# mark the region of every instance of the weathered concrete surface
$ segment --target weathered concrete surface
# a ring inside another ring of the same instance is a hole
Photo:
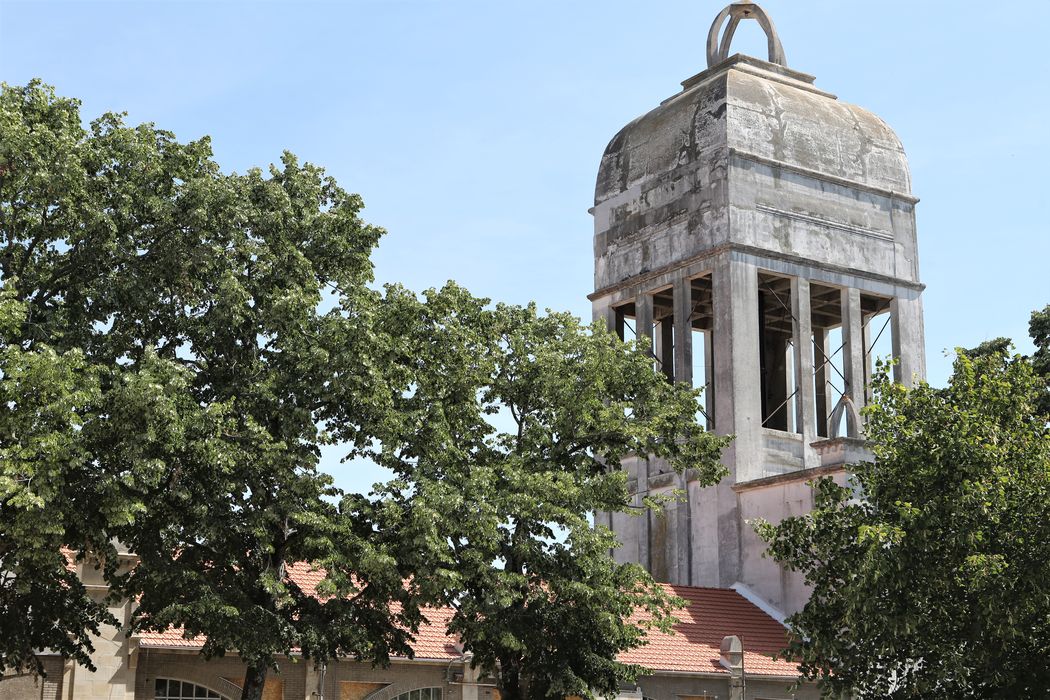
[[[878,117],[812,87],[812,77],[748,57],[739,55],[685,83],[691,86],[623,129],[612,139],[601,160],[595,194],[595,289],[614,287],[641,273],[655,271],[725,245],[759,249],[793,258],[913,283],[918,281],[914,212],[906,157],[897,136]]]
[[[614,326],[617,306],[631,303],[641,335],[651,333],[654,294],[674,290],[674,378],[702,387],[704,379],[692,376],[693,358],[706,350],[691,347],[693,328],[709,329],[714,431],[736,436],[723,457],[731,475],[719,486],[702,488],[686,479],[687,500],[659,518],[600,516],[622,539],[619,560],[640,562],[661,579],[683,584],[723,586],[744,583],[774,607],[787,612],[800,608],[808,595],[801,581],[762,557],[764,548],[747,521],[760,517],[773,521],[809,510],[814,495],[805,481],[854,450],[863,427],[853,421],[844,435],[855,443],[823,446],[835,406],[838,415],[863,406],[870,363],[868,322],[877,307],[890,308],[893,355],[899,359],[897,378],[908,383],[924,376],[922,312],[913,198],[905,152],[895,133],[878,117],[815,87],[812,76],[739,54],[683,82],[683,90],[625,127],[612,139],[601,159],[594,198],[595,315]],[[667,468],[656,460],[636,458],[625,464],[638,491],[663,492],[683,485],[666,477]],[[711,308],[701,320],[688,290],[700,275],[711,280]],[[810,282],[820,287],[824,305],[830,292],[838,321],[814,314]],[[831,330],[841,335],[844,348],[823,347]],[[781,307],[759,318],[759,306],[778,303]],[[783,318],[781,327],[765,327],[775,315]],[[775,280],[780,292],[765,287]]]

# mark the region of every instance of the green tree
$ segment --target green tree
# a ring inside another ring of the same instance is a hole
[[[52,90],[35,82],[21,89],[3,85],[0,93],[0,281],[0,604],[0,673],[12,669],[40,669],[33,652],[46,647],[90,666],[91,638],[104,622],[114,622],[103,604],[89,597],[70,564],[90,551],[99,553],[111,567],[115,561],[106,528],[133,518],[136,502],[124,497],[128,474],[106,470],[82,438],[89,425],[102,419],[103,391],[110,375],[88,342],[107,315],[99,310],[108,286],[103,276],[114,242],[92,247],[88,240],[105,237],[108,182],[89,178],[105,157],[105,149],[88,149],[76,101],[56,98]]]
[[[379,295],[369,289],[371,252],[382,231],[360,220],[361,199],[341,189],[319,169],[285,154],[280,167],[227,175],[213,162],[207,138],[184,144],[150,124],[127,128],[119,115],[108,114],[83,127],[77,101],[57,97],[51,88],[35,82],[25,87],[4,86],[0,103],[0,270],[6,291],[0,440],[4,458],[0,492],[3,620],[24,613],[23,627],[70,633],[65,644],[33,634],[4,635],[4,665],[29,659],[33,647],[50,646],[79,659],[104,616],[63,565],[59,544],[91,550],[103,561],[116,593],[137,601],[134,629],[182,628],[188,635],[203,635],[207,656],[237,652],[249,665],[243,698],[259,698],[267,671],[294,647],[316,661],[339,653],[382,662],[392,653],[407,653],[409,635],[418,618],[406,573],[373,534],[373,505],[363,498],[342,496],[317,466],[320,447],[334,439],[323,427],[339,410],[341,439],[366,445],[365,421],[375,419],[370,391],[383,385],[370,355],[372,310]],[[325,567],[320,600],[300,590],[285,574],[291,565]],[[140,562],[130,573],[114,570],[113,535],[138,555]]]
[[[1029,334],[1036,348],[1031,360],[1033,368],[1041,383],[1041,394],[1036,402],[1036,409],[1045,416],[1050,416],[1050,304],[1040,310],[1034,311],[1031,316],[1029,326]]]
[[[1041,391],[1035,402],[1036,410],[1045,415],[1050,416],[1050,304],[1041,310],[1033,311],[1030,317],[1029,328],[1029,335],[1036,349],[1030,360],[1034,371],[1040,383]],[[961,350],[971,358],[1012,352],[1013,344],[1009,338],[1000,337],[984,342],[973,348]]]
[[[91,467],[91,460],[75,436],[99,398],[98,377],[79,352],[60,353],[43,345],[27,351],[17,342],[26,307],[13,298],[12,289],[6,285],[0,294],[0,524],[0,628],[5,632],[0,641],[0,672],[12,669],[41,670],[33,651],[48,648],[88,665],[92,634],[97,634],[102,623],[113,622],[104,605],[91,599],[62,551],[66,545],[83,546],[97,540],[104,509],[112,503]]]
[[[458,636],[482,671],[496,678],[504,700],[616,694],[621,684],[634,679],[642,669],[616,661],[617,653],[643,644],[646,625],[629,619],[638,610],[650,625],[667,629],[677,602],[637,565],[617,565],[609,555],[616,542],[610,530],[591,521],[593,512],[635,513],[620,460],[627,455],[655,455],[676,470],[692,469],[703,484],[715,483],[724,473],[718,457],[727,439],[705,433],[696,421],[698,393],[655,372],[651,354],[620,342],[599,326],[584,327],[571,315],[505,305],[493,307],[450,285],[422,300],[399,288],[389,288],[381,315],[385,346],[403,372],[392,396],[377,462],[397,474],[382,494],[407,546],[429,554],[427,584],[437,599],[454,608],[448,632]]]
[[[1037,376],[1030,361],[999,346],[958,352],[949,386],[939,389],[922,384],[910,390],[889,381],[884,373],[875,379],[875,402],[866,409],[866,433],[875,462],[853,465],[853,484],[842,488],[829,479],[818,480],[815,506],[811,514],[757,527],[776,560],[804,573],[814,592],[802,611],[788,619],[795,635],[786,654],[801,661],[804,676],[818,678],[827,693],[866,698],[1044,697],[1050,681],[1046,659],[1050,649],[1050,433],[1037,403],[1045,396],[1045,381]]]
[[[621,512],[631,508],[619,459],[627,454],[654,454],[710,483],[719,476],[718,452],[724,442],[698,429],[695,392],[664,382],[648,357],[565,315],[486,305],[453,285],[421,302],[396,286],[383,297],[371,289],[370,253],[382,232],[359,219],[360,201],[314,167],[287,155],[267,173],[223,174],[214,161],[207,138],[184,144],[150,124],[127,128],[120,115],[108,114],[83,127],[78,104],[34,83],[3,89],[0,99],[0,275],[3,281],[0,427],[3,584],[0,618],[22,620],[28,632],[1,640],[5,666],[22,664],[42,645],[86,662],[92,633],[111,618],[87,596],[58,549],[65,544],[100,561],[116,595],[135,601],[133,630],[177,628],[204,639],[204,655],[239,654],[248,666],[242,698],[259,698],[268,671],[295,648],[314,662],[347,655],[382,663],[393,653],[408,655],[422,600],[455,605],[453,625],[488,672],[499,670],[508,697],[611,691],[639,670],[615,663],[615,653],[641,644],[641,629],[625,619],[639,607],[665,628],[674,602],[639,569],[611,562],[612,535],[587,519],[593,510]],[[341,493],[317,467],[321,447],[337,442],[394,469],[399,477],[373,499]],[[315,597],[286,574],[292,567],[322,566],[327,574]],[[118,570],[114,536],[139,557],[131,571]],[[501,411],[514,427],[496,430]]]

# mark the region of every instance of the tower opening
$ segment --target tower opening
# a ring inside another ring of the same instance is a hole
[[[826,438],[833,434],[846,435],[845,415],[840,417],[840,424],[832,427],[829,422],[835,407],[844,397],[845,385],[842,320],[841,289],[811,283],[810,289],[812,336],[812,358],[816,424],[817,435]]]
[[[799,391],[795,368],[794,341],[795,326],[792,311],[791,279],[767,274],[759,274],[759,292],[758,296],[760,377],[762,427],[795,433],[800,426],[796,414],[796,403]]]
[[[711,274],[689,279],[690,301],[689,317],[690,339],[690,358],[692,386],[701,389],[701,408],[697,420],[709,430],[714,430],[715,421],[714,407],[715,401],[713,342],[714,315],[712,281]]]
[[[637,317],[635,305],[632,301],[628,303],[615,307],[615,326],[614,331],[620,340],[626,342],[634,343],[638,340],[637,325]]]
[[[893,298],[862,294],[860,299],[863,321],[862,332],[864,343],[865,403],[872,401],[871,380],[878,361],[888,362],[894,359],[893,319],[892,312]]]

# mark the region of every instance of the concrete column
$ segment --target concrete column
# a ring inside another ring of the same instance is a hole
[[[653,335],[653,300],[651,295],[643,293],[636,297],[635,303],[636,313],[636,333],[639,341],[646,339],[648,340],[649,352],[655,354],[655,347]]]
[[[705,361],[705,375],[703,379],[704,392],[703,396],[708,422],[707,428],[714,431],[715,411],[715,396],[716,386],[714,380],[714,356],[713,331],[703,332]]]
[[[848,288],[841,291],[842,323],[844,347],[843,368],[846,384],[845,394],[851,398],[858,415],[865,402],[865,352],[863,332],[863,324],[860,301],[860,291],[855,288]],[[861,425],[851,425],[856,422],[852,412],[847,411],[847,434],[851,437],[861,437]]]
[[[719,504],[721,497],[732,493],[731,489],[723,489],[719,486],[701,488],[696,481],[686,482],[690,497],[691,523],[694,530],[690,577],[691,585],[717,587],[723,584],[719,569],[720,553],[722,545],[719,538],[720,527],[719,518],[720,509]]]
[[[651,295],[643,292],[637,296],[635,301],[636,315],[636,331],[638,340],[644,344],[648,342],[650,355],[654,351],[653,336],[653,300]],[[647,509],[639,518],[639,557],[638,562],[648,571],[652,571],[651,544],[652,522],[653,514]],[[637,463],[638,487],[639,493],[636,497],[636,505],[643,506],[642,499],[649,489],[650,461],[646,456],[639,456]]]
[[[683,492],[682,500],[674,504],[674,509],[668,514],[675,519],[672,530],[675,550],[669,567],[672,583],[683,585],[692,585],[692,542],[691,505],[686,477],[683,473],[676,480],[676,487]],[[692,334],[690,318],[692,310],[691,282],[683,276],[675,279],[673,292],[674,304],[674,325],[675,341],[674,356],[676,381],[693,386],[692,369]]]
[[[462,658],[462,664],[463,682],[461,686],[461,700],[478,700],[479,696],[479,692],[478,685],[480,673],[480,668],[471,668],[471,664],[473,657],[472,652],[466,652]]]
[[[125,700],[135,700],[136,694],[136,682],[137,668],[139,657],[139,652],[137,648],[133,647],[131,641],[129,640],[128,650],[124,672],[125,678]],[[130,622],[130,609],[128,609],[129,614],[126,623],[126,627]]]
[[[73,689],[76,669],[78,665],[76,662],[66,659],[63,664],[63,672],[61,686],[61,700],[73,700]]]
[[[809,444],[817,439],[816,424],[816,408],[813,365],[814,361],[809,280],[795,276],[792,280],[791,291],[792,314],[795,320],[793,326],[794,364],[796,376],[796,385],[799,389],[796,414],[797,429],[803,436],[804,467],[819,466],[819,457]]]
[[[692,354],[694,350],[692,346],[692,336],[690,320],[692,306],[691,291],[691,285],[688,279],[681,277],[674,282],[674,323],[675,343],[674,354],[675,374],[676,380],[692,386]]]
[[[592,305],[592,319],[595,321],[602,321],[610,332],[616,332],[617,330],[615,309],[610,302],[609,297],[606,297],[598,301],[595,301]]]
[[[731,260],[727,254],[716,264],[713,275],[714,326],[713,330],[714,380],[718,390],[715,396],[716,433],[737,435],[727,453],[734,461],[727,463],[734,481],[743,480],[760,472],[759,446],[761,442],[761,416],[758,297],[757,269],[751,262]]]
[[[686,475],[682,474],[677,479],[677,488],[683,492],[681,501],[675,504],[674,514],[675,518],[674,538],[675,544],[675,560],[671,565],[672,578],[671,582],[680,585],[692,585],[692,564],[693,552],[691,512],[692,506]]]
[[[827,402],[829,394],[828,378],[831,370],[828,364],[832,350],[829,346],[829,335],[826,328],[815,328],[814,333],[814,357],[815,419],[817,435],[827,437],[828,432],[829,407]]]
[[[925,348],[922,298],[920,292],[912,290],[900,290],[891,305],[892,321],[892,351],[898,362],[894,370],[894,379],[908,386],[912,386],[926,378]]]
[[[874,358],[872,354],[875,337],[879,330],[873,317],[869,317],[866,321],[862,316],[862,347],[864,348],[863,367],[864,385],[865,389],[864,394],[864,401],[865,405],[871,402],[872,398],[871,386],[874,366],[873,367]]]
[[[741,579],[742,527],[747,527],[741,520],[737,496],[732,488],[735,483],[760,476],[764,449],[761,420],[758,295],[757,267],[751,262],[733,259],[730,254],[723,254],[715,263],[712,275],[714,316],[713,333],[716,433],[736,435],[722,455],[730,475],[716,486],[704,489],[697,500],[694,521],[716,523],[716,530],[704,529],[703,536],[717,541],[717,549],[703,550],[706,558],[693,564],[699,575],[695,580],[700,585],[730,586]]]

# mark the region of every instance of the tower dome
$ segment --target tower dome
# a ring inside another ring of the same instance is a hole
[[[764,158],[812,172],[902,194],[910,194],[910,176],[903,146],[893,130],[881,118],[858,106],[843,102],[813,85],[815,77],[747,56],[738,54],[683,82],[683,90],[623,128],[610,142],[602,157],[595,193],[596,205],[638,184],[691,163],[701,163],[712,150],[727,150]]]
[[[618,283],[643,269],[653,269],[734,241],[831,264],[859,262],[873,273],[889,266],[916,282],[918,271],[913,247],[882,251],[876,240],[895,238],[891,221],[895,207],[910,211],[917,200],[911,196],[910,174],[903,146],[894,131],[874,114],[815,87],[813,76],[738,53],[683,82],[681,91],[620,130],[609,143],[601,159],[594,196],[596,231],[596,289]],[[800,222],[821,212],[832,216],[830,222],[818,217],[806,231],[775,221],[765,228],[770,235],[757,235],[759,226],[730,225],[730,218],[754,216]],[[638,235],[666,224],[675,241]],[[835,224],[867,234],[867,240],[844,240]],[[830,212],[829,201],[845,193],[847,201]]]

